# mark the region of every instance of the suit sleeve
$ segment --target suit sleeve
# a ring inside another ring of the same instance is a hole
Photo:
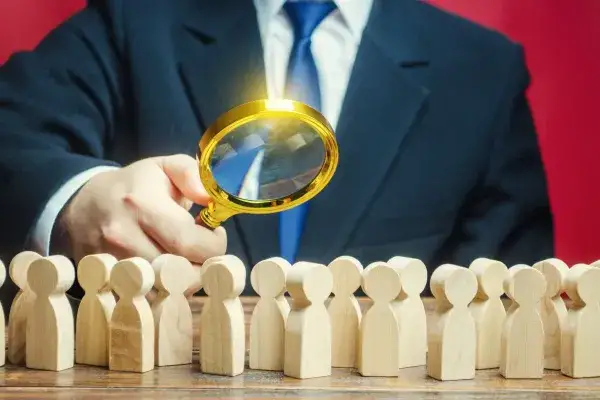
[[[537,135],[526,94],[529,83],[529,77],[521,47],[517,47],[517,52],[509,75],[511,81],[506,86],[506,96],[498,112],[492,132],[492,144],[489,156],[489,163],[480,184],[471,196],[465,209],[458,237],[460,241],[452,258],[468,266],[473,259],[480,257],[494,258],[503,261],[509,266],[521,263],[531,264],[545,258],[554,257],[554,230],[546,176]]]
[[[65,255],[69,254],[68,250],[64,248],[65,244],[61,239],[60,234],[54,234],[55,223],[65,206],[69,203],[71,199],[92,177],[100,173],[116,169],[115,167],[107,166],[99,166],[87,170],[71,178],[53,194],[51,199],[46,204],[40,216],[35,223],[35,226],[26,246],[36,252],[44,256],[50,255],[57,252]]]
[[[2,193],[0,197],[0,255],[7,258],[27,248],[27,243],[31,241],[35,226],[49,200],[65,183],[78,174],[99,166],[119,166],[113,162],[105,159],[105,144],[114,132],[114,125],[123,107],[123,99],[119,59],[113,29],[116,22],[109,17],[108,2],[92,2],[85,9],[54,30],[32,51],[15,54],[0,68],[0,178]]]

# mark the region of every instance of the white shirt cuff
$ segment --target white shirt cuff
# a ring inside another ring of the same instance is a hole
[[[45,207],[35,226],[32,238],[32,242],[33,250],[44,256],[50,255],[50,245],[51,235],[56,219],[61,211],[75,193],[87,182],[94,176],[102,172],[118,169],[117,167],[101,166],[84,171],[75,176],[65,183],[51,198]]]

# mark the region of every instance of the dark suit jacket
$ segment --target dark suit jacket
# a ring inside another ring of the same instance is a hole
[[[376,0],[356,59],[337,130],[341,156],[338,171],[328,187],[312,201],[298,258],[326,263],[341,255],[353,255],[366,264],[401,254],[423,260],[431,271],[445,261],[467,266],[475,257],[494,257],[509,263],[530,263],[553,255],[553,230],[545,177],[537,141],[525,94],[529,81],[522,48],[501,35],[415,0]],[[53,31],[35,51],[16,54],[0,69],[0,243],[6,260],[24,247],[35,223],[48,199],[66,180],[81,171],[99,165],[125,165],[145,157],[179,153],[194,155],[203,130],[223,112],[243,102],[267,97],[260,37],[252,0],[92,0],[87,8]],[[278,255],[278,216],[243,216],[228,220],[228,252],[238,255],[250,266],[267,257]]]

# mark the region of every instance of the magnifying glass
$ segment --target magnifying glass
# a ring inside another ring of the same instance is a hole
[[[333,129],[323,115],[306,104],[291,100],[259,100],[239,105],[223,114],[207,129],[200,141],[197,158],[201,180],[211,199],[207,207],[201,210],[197,222],[214,229],[231,217],[239,213],[266,214],[287,210],[308,201],[322,191],[330,181],[338,165],[339,152]]]

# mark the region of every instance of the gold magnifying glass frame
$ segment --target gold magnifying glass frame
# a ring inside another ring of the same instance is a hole
[[[207,207],[201,210],[198,218],[205,225],[213,229],[219,226],[230,217],[239,213],[264,214],[279,212],[292,208],[313,198],[329,183],[338,165],[339,153],[334,131],[324,116],[316,110],[303,103],[291,100],[258,100],[239,105],[223,114],[206,130],[199,143],[199,154],[197,158],[201,180],[211,199]],[[275,199],[261,200],[247,200],[228,193],[219,187],[212,173],[210,162],[212,156],[221,139],[244,124],[263,118],[292,118],[303,122],[310,126],[320,137],[325,147],[325,156],[320,172],[307,186],[288,196]]]

